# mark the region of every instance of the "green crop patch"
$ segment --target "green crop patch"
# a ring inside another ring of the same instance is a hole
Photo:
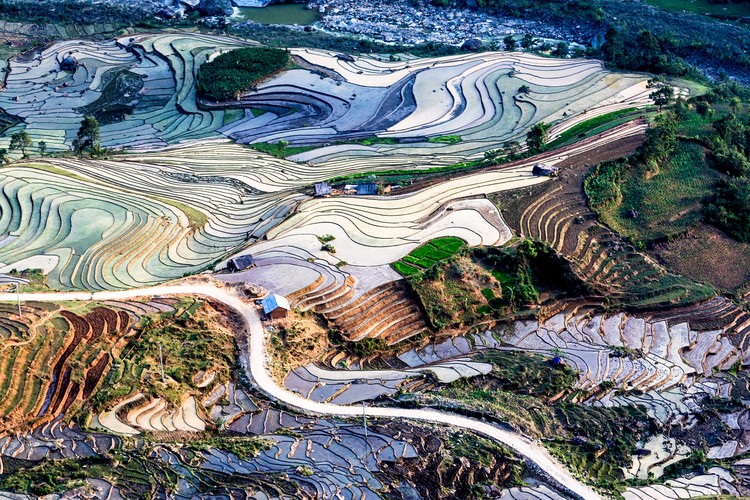
[[[431,268],[440,262],[447,260],[457,254],[466,244],[462,239],[454,237],[441,237],[430,241],[417,248],[392,265],[395,270],[404,276],[411,276],[423,271]]]
[[[549,147],[554,147],[562,145],[576,138],[581,138],[594,131],[601,132],[600,128],[604,129],[606,125],[616,126],[622,122],[621,118],[633,114],[634,119],[637,108],[627,108],[625,109],[597,116],[579,123],[569,129],[564,131],[560,136],[550,143]]]

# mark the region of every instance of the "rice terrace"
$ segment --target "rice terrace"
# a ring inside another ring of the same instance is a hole
[[[294,2],[255,0],[45,0],[6,0],[0,11],[0,498],[163,499],[661,499],[750,497],[750,237],[750,62],[726,41],[750,49],[743,2],[624,2],[620,0],[429,0]]]

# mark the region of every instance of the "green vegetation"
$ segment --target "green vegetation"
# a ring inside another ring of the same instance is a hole
[[[250,90],[261,80],[269,75],[286,67],[290,60],[288,52],[284,50],[264,47],[249,47],[235,50],[219,55],[215,59],[200,66],[196,79],[196,87],[198,94],[202,97],[217,101],[236,98],[241,94]]]
[[[464,457],[469,460],[471,464],[478,464],[485,467],[491,467],[499,461],[507,462],[511,461],[512,465],[510,475],[505,484],[506,487],[523,484],[523,464],[513,459],[514,455],[512,451],[493,440],[471,433],[459,432],[453,432],[445,442],[446,449],[452,457]],[[448,460],[447,456],[444,461]]]
[[[139,391],[152,397],[163,397],[173,405],[179,406],[184,395],[194,391],[193,377],[204,369],[216,371],[216,381],[228,380],[230,368],[234,365],[236,348],[231,333],[221,325],[221,319],[215,311],[201,300],[183,299],[176,307],[176,311],[144,316],[137,328],[137,333],[113,364],[114,369],[110,371],[101,388],[91,400],[93,411],[98,412],[108,409],[124,396]],[[161,380],[160,356],[164,359],[165,383]]]
[[[487,247],[471,249],[465,254],[449,260],[436,263],[426,271],[419,269],[416,264],[404,262],[394,268],[408,277],[409,284],[419,299],[431,326],[436,330],[472,327],[476,322],[510,317],[521,312],[528,312],[537,306],[542,297],[585,294],[588,289],[574,274],[566,261],[544,244],[527,239],[520,243],[504,248]],[[418,270],[413,273],[406,265]]]
[[[526,141],[529,153],[533,154],[537,154],[546,150],[548,146],[548,130],[550,126],[543,121],[532,126],[527,134]]]
[[[579,123],[564,132],[557,138],[548,145],[552,148],[562,145],[574,139],[582,138],[593,131],[603,126],[616,121],[621,118],[632,114],[638,110],[635,108],[629,108],[597,116]]]
[[[331,241],[335,240],[334,236],[329,234],[325,234],[317,237],[319,241],[323,244],[328,243]]]
[[[275,143],[262,142],[249,144],[249,146],[254,149],[271,155],[279,158],[283,158],[313,150],[320,146],[289,146],[288,142],[284,140],[281,140]]]
[[[750,121],[743,105],[750,97],[750,91],[734,84],[718,84],[704,95],[687,101],[678,98],[671,111],[659,115],[648,131],[645,143],[633,157],[598,166],[585,178],[584,186],[590,204],[601,220],[618,233],[636,242],[647,244],[657,243],[686,233],[706,220],[741,242],[750,241],[750,161]]]
[[[720,175],[708,166],[703,148],[696,143],[684,142],[678,145],[670,158],[660,165],[658,175],[648,175],[643,164],[632,165],[625,160],[598,166],[585,180],[584,185],[590,203],[602,221],[618,233],[636,241],[656,241],[681,234],[700,223],[703,217],[701,203],[713,193],[714,186]]]
[[[21,492],[38,496],[64,492],[83,485],[86,478],[93,477],[107,477],[111,463],[107,458],[93,457],[56,460],[46,460],[27,468],[16,471],[0,479],[0,490],[7,491]]]
[[[8,149],[11,151],[20,150],[22,153],[23,158],[27,158],[27,150],[33,143],[32,139],[26,131],[21,131],[12,134]]]
[[[718,186],[715,199],[706,206],[706,214],[709,221],[739,241],[746,243],[750,242],[750,178],[744,178],[721,181]]]
[[[646,3],[666,10],[677,11],[688,11],[708,15],[722,17],[743,17],[750,16],[750,3],[741,1],[735,1],[695,0],[646,0]]]
[[[438,263],[449,259],[459,252],[465,246],[465,242],[459,238],[453,237],[441,237],[432,240],[414,250],[400,260],[392,264],[393,268],[398,272],[404,276],[411,276],[434,266]]]
[[[461,142],[462,140],[461,136],[457,135],[440,135],[442,136],[429,137],[427,142],[434,143],[444,143],[453,144]]]
[[[73,148],[76,154],[80,156],[87,154],[92,157],[103,157],[107,153],[106,149],[102,148],[99,143],[100,135],[100,127],[96,118],[92,116],[84,116],[76,137],[73,142]]]
[[[488,379],[493,389],[528,395],[541,398],[550,398],[571,389],[577,378],[576,372],[564,363],[554,366],[549,358],[536,354],[517,351],[506,351],[488,350],[475,357],[476,361],[493,363],[493,371]]]
[[[592,484],[611,492],[623,492],[626,485],[621,467],[630,466],[639,441],[648,427],[649,418],[643,408],[636,406],[605,408],[564,403],[556,406],[556,415],[571,438],[553,438],[543,441],[545,445],[554,456]]]
[[[168,198],[155,196],[154,199],[171,206],[182,212],[186,216],[191,227],[196,228],[200,228],[208,223],[208,216],[203,212],[184,203],[174,200]]]
[[[390,352],[391,349],[384,339],[367,337],[358,341],[350,341],[338,330],[329,328],[327,336],[330,343],[349,355],[364,358],[377,353],[381,353]]]
[[[19,291],[23,293],[29,293],[43,291],[48,291],[49,289],[46,283],[46,275],[44,274],[42,269],[27,269],[18,273],[12,270],[9,274],[21,277],[29,280],[29,283],[19,286]]]

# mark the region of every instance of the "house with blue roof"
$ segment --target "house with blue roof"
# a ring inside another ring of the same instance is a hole
[[[272,294],[261,301],[261,305],[266,316],[272,320],[285,319],[291,310],[291,308],[287,298],[277,294]]]

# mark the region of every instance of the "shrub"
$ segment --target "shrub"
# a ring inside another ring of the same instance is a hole
[[[728,181],[723,181],[719,183],[714,201],[706,206],[705,212],[708,220],[727,233],[742,242],[750,242],[750,179],[742,178]]]

